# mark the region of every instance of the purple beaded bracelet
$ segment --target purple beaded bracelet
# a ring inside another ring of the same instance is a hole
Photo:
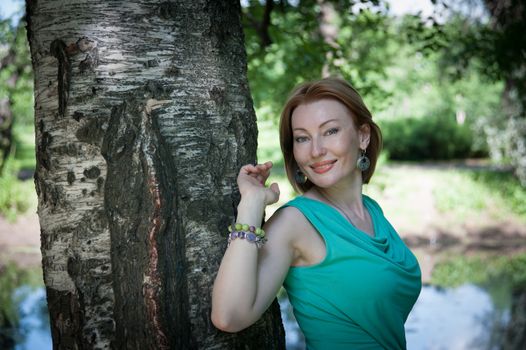
[[[228,245],[237,238],[244,239],[251,243],[255,243],[258,248],[262,246],[266,241],[265,234],[262,229],[257,229],[253,226],[243,225],[239,224],[235,224],[230,226],[229,227],[230,232],[228,236]],[[233,226],[234,230],[231,230]]]
[[[229,246],[231,242],[237,238],[244,239],[251,243],[255,243],[258,248],[262,246],[266,241],[266,239],[264,238],[259,237],[255,234],[252,232],[238,231],[234,231],[229,234],[228,239]]]

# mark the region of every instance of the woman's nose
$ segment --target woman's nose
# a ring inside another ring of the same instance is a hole
[[[314,139],[311,145],[311,155],[314,159],[315,158],[325,155],[326,151],[326,149],[322,142],[318,139]]]

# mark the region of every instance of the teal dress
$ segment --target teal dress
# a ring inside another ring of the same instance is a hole
[[[284,283],[297,321],[306,338],[307,350],[328,349],[332,350],[345,349],[406,349],[404,324],[421,291],[421,272],[416,258],[407,247],[387,220],[378,204],[368,196],[362,195],[363,204],[370,214],[376,236],[372,237],[352,225],[334,208],[322,202],[301,196],[294,199],[282,207],[291,206],[298,208],[324,239],[326,247],[326,256],[319,264],[302,267],[290,267]]]

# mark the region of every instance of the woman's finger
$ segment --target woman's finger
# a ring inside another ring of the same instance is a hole
[[[242,171],[246,173],[255,172],[257,171],[257,169],[254,165],[250,164],[248,164],[244,166],[241,168],[241,172]]]
[[[272,204],[277,202],[279,200],[280,192],[279,187],[277,183],[272,183],[269,188],[270,190],[271,196],[270,200],[268,204]]]
[[[262,164],[248,164],[242,167],[240,171],[240,175],[244,174],[254,178],[260,183],[264,185],[266,180],[270,174],[270,170],[273,164],[269,161]]]

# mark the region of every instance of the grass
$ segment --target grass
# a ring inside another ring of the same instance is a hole
[[[415,205],[414,194],[423,191],[422,183],[427,183],[432,192],[432,201],[440,214],[446,214],[458,223],[470,218],[485,215],[494,220],[502,220],[513,216],[526,223],[526,189],[522,187],[517,179],[510,173],[497,172],[489,170],[472,170],[448,168],[439,169],[435,168],[431,169],[416,167],[407,167],[395,162],[386,162],[385,166],[380,166],[374,176],[371,184],[364,188],[364,192],[380,199],[387,196],[397,198],[396,211],[394,207],[392,212],[409,214]]]
[[[440,172],[440,181],[437,181],[434,193],[438,209],[442,212],[454,211],[460,216],[476,215],[484,211],[490,212],[497,219],[502,219],[508,216],[512,213],[526,221],[526,189],[522,188],[519,182],[509,173],[504,173],[494,172],[487,170],[467,170],[457,171],[449,170]]]
[[[510,173],[502,173],[485,171],[487,172],[472,172],[468,174],[471,181],[478,183],[488,189],[492,197],[497,197],[509,207],[511,211],[526,219],[526,188],[522,187],[515,177]]]

